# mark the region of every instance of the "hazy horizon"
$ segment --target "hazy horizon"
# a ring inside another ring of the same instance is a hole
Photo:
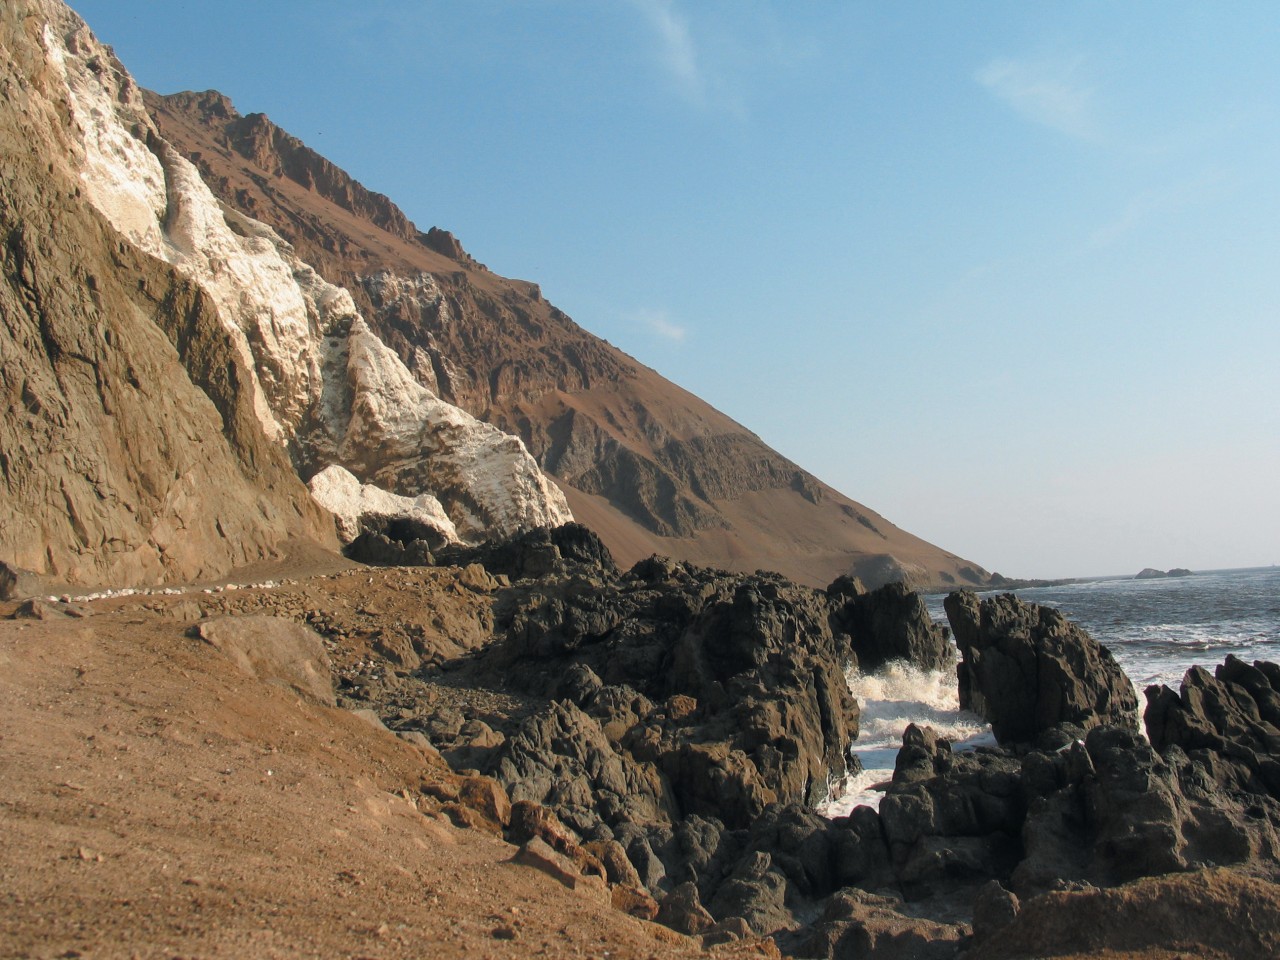
[[[161,91],[218,88],[244,113],[262,112],[372,189],[389,195],[421,229],[440,225],[499,274],[530,280],[580,324],[729,414],[808,471],[913,533],[1010,578],[1128,576],[1146,567],[1206,570],[1280,563],[1280,507],[1272,490],[1280,473],[1280,189],[1280,68],[1272,47],[1280,9],[1267,3],[904,4],[815,2],[796,9],[758,0],[480,1],[463,5],[387,0],[354,7],[329,0],[156,5],[136,0],[71,2],[144,86]]]

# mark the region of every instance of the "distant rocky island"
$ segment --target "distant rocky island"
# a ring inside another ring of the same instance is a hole
[[[1011,578],[998,573],[992,573],[987,589],[1008,591],[1033,588],[1054,587],[1086,582],[1088,579],[1076,578],[1058,578],[1054,579],[1034,578]]]
[[[1133,578],[1141,580],[1184,577],[1192,575],[1192,571],[1185,568],[1173,568],[1167,571],[1163,571],[1155,568],[1145,568]]]

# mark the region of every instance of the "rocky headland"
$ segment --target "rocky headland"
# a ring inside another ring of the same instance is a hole
[[[1155,579],[1174,578],[1191,576],[1193,572],[1186,568],[1173,568],[1165,571],[1154,568],[1143,568],[1133,579]]]

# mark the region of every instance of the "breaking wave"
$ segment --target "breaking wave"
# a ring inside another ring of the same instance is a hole
[[[877,786],[890,779],[903,734],[909,724],[931,727],[958,749],[995,744],[989,725],[982,717],[959,708],[957,679],[954,670],[924,670],[902,661],[892,661],[870,675],[851,669],[846,676],[850,690],[861,706],[860,734],[851,751],[862,761],[863,771],[832,785],[831,798],[817,807],[818,811],[828,817],[844,816],[859,804],[877,808],[883,792]]]

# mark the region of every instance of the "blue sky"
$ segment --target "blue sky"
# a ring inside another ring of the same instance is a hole
[[[402,0],[196,3],[83,0],[71,3],[144,85],[160,91],[219,88],[244,112],[263,112],[373,188],[391,196],[420,227],[444,226],[496,272],[539,282],[546,296],[586,327],[716,405],[822,479],[923,537],[1009,576],[1063,576],[1135,572],[1144,566],[1205,568],[1280,563],[1280,57],[1280,7],[1268,2],[802,2],[751,0]]]

